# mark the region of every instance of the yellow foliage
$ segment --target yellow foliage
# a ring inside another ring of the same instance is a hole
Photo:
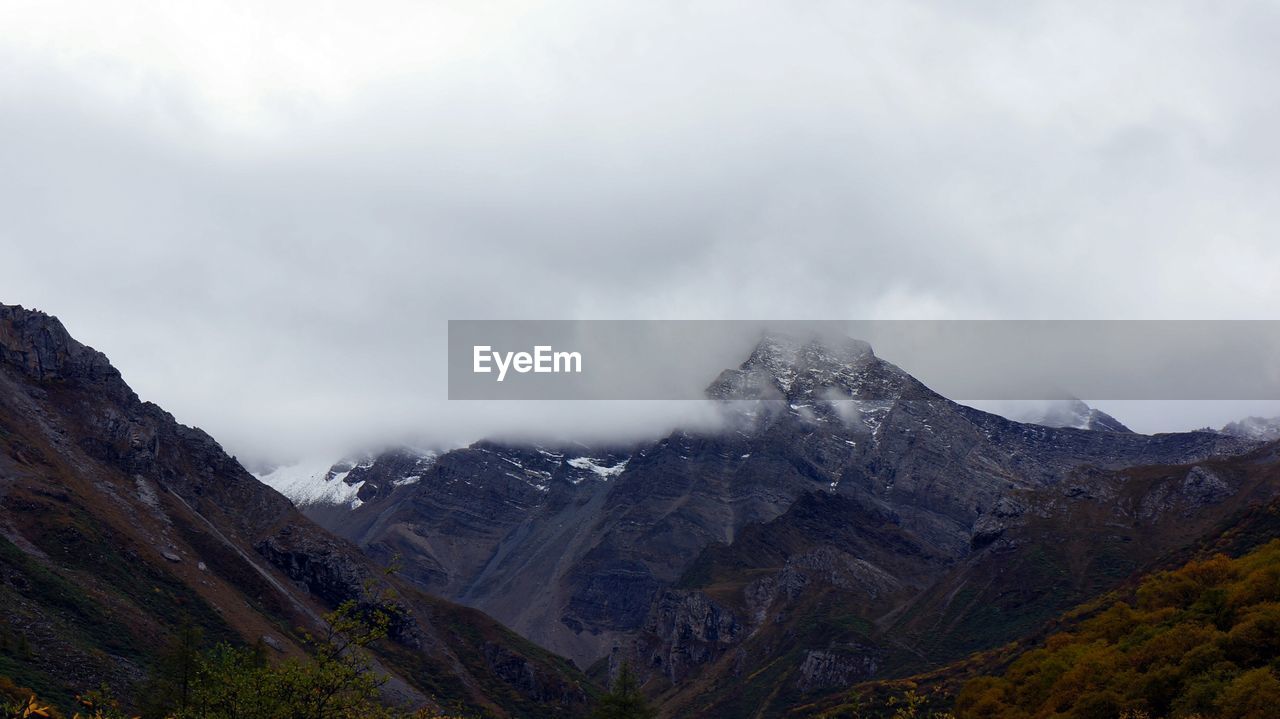
[[[27,700],[24,706],[20,706],[16,716],[26,719],[30,717],[37,717],[48,718],[52,716],[50,707],[40,704],[33,693]]]
[[[1048,636],[1042,648],[1025,653],[1000,676],[981,677],[967,682],[956,699],[956,716],[962,719],[1084,719],[1088,717],[1255,719],[1280,715],[1280,578],[1280,543],[1278,539],[1237,560],[1220,555],[1150,576],[1138,589],[1135,602],[1115,602],[1077,624],[1071,631]]]

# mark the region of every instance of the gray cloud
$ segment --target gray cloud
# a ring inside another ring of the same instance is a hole
[[[1216,9],[1193,3],[1080,4],[818,3],[793,8],[736,2],[600,4],[568,2],[534,12],[519,2],[481,12],[467,4],[233,6],[193,16],[122,2],[6,9],[0,24],[0,284],[4,299],[56,312],[75,334],[108,354],[139,392],[246,453],[290,451],[395,432],[456,440],[538,424],[552,431],[656,431],[693,410],[653,405],[525,408],[445,402],[444,333],[448,318],[1272,318],[1280,305],[1277,182],[1276,10],[1263,2]],[[1212,411],[1192,404],[1118,417],[1141,430],[1199,426]]]

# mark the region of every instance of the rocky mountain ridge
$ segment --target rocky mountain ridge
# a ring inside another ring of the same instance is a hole
[[[1227,435],[1261,441],[1272,441],[1280,439],[1280,417],[1274,417],[1268,418],[1252,416],[1225,425],[1217,431]]]
[[[54,317],[15,306],[0,305],[0,599],[7,607],[0,628],[0,672],[53,700],[106,683],[125,693],[140,686],[179,628],[189,624],[202,628],[210,641],[263,642],[283,656],[307,651],[300,629],[314,630],[323,614],[341,601],[360,597],[364,584],[381,576],[380,569],[350,544],[326,532],[298,512],[286,498],[256,480],[203,431],[181,425],[159,407],[139,400],[104,355],[75,341]],[[588,685],[563,662],[514,635],[479,612],[435,599],[398,580],[387,580],[398,586],[392,641],[377,652],[397,700],[440,705],[457,703],[500,716],[575,713],[585,709]]]

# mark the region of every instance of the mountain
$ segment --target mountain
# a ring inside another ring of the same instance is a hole
[[[1280,417],[1265,418],[1259,417],[1248,417],[1248,418],[1227,424],[1219,430],[1222,434],[1249,439],[1264,441],[1272,441],[1280,439]]]
[[[414,481],[384,481],[357,508],[312,515],[377,558],[401,555],[406,577],[432,592],[487,612],[536,642],[600,672],[626,659],[645,674],[647,690],[680,717],[774,714],[801,698],[833,692],[870,677],[896,675],[1005,640],[1061,608],[1062,602],[1116,581],[1162,543],[1130,555],[1109,545],[1098,562],[1079,549],[1078,530],[1053,512],[1085,497],[1101,497],[1117,473],[1148,465],[1174,467],[1171,482],[1208,507],[1229,506],[1240,490],[1228,481],[1189,471],[1212,458],[1244,454],[1259,443],[1209,432],[1148,435],[1024,424],[954,403],[875,354],[865,342],[765,336],[742,364],[715,377],[707,393],[724,407],[724,427],[717,431],[680,432],[637,446],[538,446],[483,441],[412,466]],[[1169,489],[1158,512],[1138,515],[1130,539],[1156,532],[1155,517],[1183,501]],[[1103,521],[1101,537],[1115,536]]]
[[[1128,427],[1110,415],[1095,408],[1078,399],[1055,401],[1033,413],[1017,418],[1021,421],[1051,427],[1061,428],[1065,427],[1098,431],[1125,432],[1133,432]]]
[[[1232,690],[1232,684],[1262,680],[1262,688],[1279,686],[1276,676],[1260,676],[1259,665],[1274,665],[1276,647],[1270,626],[1276,596],[1273,578],[1280,569],[1280,498],[1280,445],[1272,443],[1244,456],[1214,460],[1189,468],[1135,468],[1087,485],[1111,488],[1106,495],[1088,493],[1079,485],[1065,489],[1074,498],[1052,511],[1048,533],[1025,523],[1006,549],[999,585],[990,579],[980,582],[1024,605],[1029,593],[1051,594],[1074,583],[1072,575],[1104,577],[1107,572],[1089,571],[1089,564],[1114,565],[1115,560],[1142,560],[1135,570],[1111,566],[1120,581],[1073,593],[1060,614],[1028,626],[1005,645],[942,665],[904,681],[872,681],[789,708],[789,716],[845,716],[900,695],[910,686],[937,709],[951,709],[957,717],[1029,716],[1052,713],[1065,716],[1139,716],[1271,716],[1275,711],[1263,701],[1250,712],[1238,712],[1239,700],[1266,692]],[[1026,569],[1038,565],[1061,567],[1057,583],[1037,580]],[[1198,654],[1214,661],[1187,660]]]
[[[390,639],[378,647],[377,660],[390,677],[392,699],[438,705],[458,705],[497,716],[573,715],[585,709],[588,685],[571,667],[477,611],[436,599],[399,580],[379,580],[381,569],[352,546],[306,519],[287,498],[258,481],[203,431],[182,425],[156,405],[140,400],[104,355],[74,340],[54,317],[15,306],[0,305],[0,604],[0,675],[33,688],[52,701],[67,701],[73,693],[108,684],[127,698],[135,695],[183,627],[197,626],[211,642],[262,643],[280,657],[306,652],[303,631],[316,631],[322,614],[346,599],[360,598],[366,581],[390,581],[400,597],[386,607],[394,618]]]

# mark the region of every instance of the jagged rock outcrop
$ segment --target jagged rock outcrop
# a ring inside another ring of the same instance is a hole
[[[842,651],[812,650],[808,651],[798,671],[796,686],[802,691],[807,692],[820,689],[847,688],[859,680],[865,680],[876,675],[877,665],[875,656],[870,653],[864,653],[867,649],[853,644]]]
[[[644,629],[644,636],[658,640],[650,642],[650,651],[638,650],[639,664],[660,672],[673,683],[683,680],[693,669],[715,661],[739,641],[746,628],[731,611],[718,605],[701,592],[682,590],[665,590],[654,602]]]

